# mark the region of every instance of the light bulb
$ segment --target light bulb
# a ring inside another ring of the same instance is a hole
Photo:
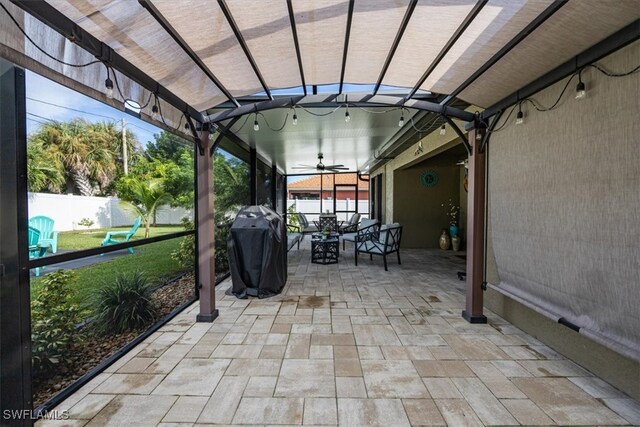
[[[439,132],[441,136],[446,134],[446,129],[445,124],[442,124],[442,125]]]
[[[254,131],[259,131],[259,125],[257,120],[257,116],[256,119],[254,121],[254,125],[253,127]]]
[[[475,139],[479,141],[480,140],[482,140],[482,134],[479,130],[478,132],[477,130]]]
[[[579,81],[576,88],[576,94],[575,98],[577,99],[581,99],[585,98],[586,94],[586,87],[584,83],[585,82]]]
[[[153,120],[158,120],[159,118],[158,109],[157,105],[153,105],[152,108],[152,114],[151,116]]]
[[[189,130],[190,126],[189,127],[189,123],[185,123],[184,128],[187,130]]]
[[[524,123],[524,116],[521,110],[517,113],[516,120],[516,125],[520,125]]]
[[[105,86],[106,88],[105,93],[107,97],[107,98],[112,99],[113,97],[113,84],[112,80],[108,77],[105,81]]]
[[[348,123],[349,123],[351,119],[349,114],[348,109],[345,113],[345,122]]]
[[[294,113],[293,116],[292,122],[294,126],[297,125],[298,121],[296,113]]]
[[[398,127],[403,127],[405,123],[404,118],[405,117],[401,116],[398,123]]]

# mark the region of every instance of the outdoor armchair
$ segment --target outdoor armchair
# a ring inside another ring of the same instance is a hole
[[[41,258],[46,254],[47,248],[46,246],[44,247],[39,244],[40,235],[41,235],[40,231],[36,227],[28,226],[28,251],[29,259]],[[38,276],[40,275],[40,268],[35,268],[35,275]]]
[[[298,221],[298,222],[300,226],[300,232],[304,234],[305,233],[310,233],[319,231],[316,226],[310,224],[305,214],[301,213],[297,213]]]
[[[40,234],[39,235],[38,245],[42,248],[49,248],[54,255],[57,251],[57,245],[58,231],[54,231],[54,220],[45,216],[36,216],[29,219],[29,226],[38,230]]]
[[[368,253],[372,259],[372,255],[381,255],[383,259],[385,271],[388,271],[386,256],[395,252],[397,254],[398,264],[401,264],[400,255],[399,251],[402,233],[402,226],[397,223],[388,225],[382,225],[378,231],[369,231],[361,230],[364,232],[361,237],[359,229],[357,237],[355,253],[355,265],[357,265],[358,257],[358,253]]]
[[[297,248],[299,251],[300,243],[303,239],[303,235],[300,231],[300,226],[295,225],[287,224],[287,251],[291,250],[297,243]]]
[[[373,225],[377,225],[378,221],[374,219],[363,219],[361,223],[357,225],[355,231],[351,232],[344,233],[342,237],[343,241],[343,250],[345,250],[345,241],[355,242],[358,231],[368,229]]]
[[[139,228],[142,220],[141,217],[137,217],[135,220],[133,225],[130,230],[126,231],[113,231],[107,232],[105,237],[100,246],[106,246],[111,244],[124,243],[129,241],[135,234]],[[132,254],[135,252],[131,246],[128,250]],[[114,237],[125,237],[122,239],[117,239]]]
[[[358,225],[360,222],[361,215],[358,213],[354,213],[351,217],[347,222],[342,221],[339,225],[338,231],[342,234],[347,233],[352,233],[357,231]]]
[[[318,221],[313,221],[317,231],[321,232],[328,228],[333,232],[338,232],[338,224],[336,216],[320,216]]]

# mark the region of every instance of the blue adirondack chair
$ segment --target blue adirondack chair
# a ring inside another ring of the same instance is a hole
[[[38,244],[41,234],[39,230],[34,227],[28,226],[28,247],[29,259],[33,259],[43,257],[47,250]],[[40,268],[35,268],[36,276],[40,276]]]
[[[101,246],[106,246],[112,244],[123,243],[128,242],[135,233],[136,233],[140,226],[142,221],[141,217],[137,217],[135,220],[133,225],[129,231],[113,231],[107,232],[105,238],[101,244]],[[134,252],[133,248],[128,248],[128,250],[132,255]],[[120,237],[123,236],[123,239],[116,239],[113,237]]]
[[[38,243],[41,247],[50,249],[53,254],[57,253],[57,245],[58,231],[54,231],[54,220],[45,216],[34,216],[29,221],[29,226],[38,230],[40,234]]]

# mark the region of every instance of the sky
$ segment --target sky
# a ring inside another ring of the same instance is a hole
[[[32,72],[27,70],[26,77],[26,88],[27,130],[28,134],[38,131],[39,127],[48,120],[65,121],[80,117],[90,122],[110,121],[119,123],[121,119],[125,118],[127,129],[135,135],[142,146],[146,146],[148,142],[154,140],[153,135],[163,130],[138,118],[74,91]]]
[[[121,118],[125,118],[128,130],[135,134],[140,144],[145,147],[148,142],[154,140],[153,134],[161,133],[162,129],[137,118],[123,111],[118,110],[108,105],[65,87],[53,81],[27,70],[26,75],[26,84],[27,134],[38,132],[40,126],[49,120],[66,121],[79,117],[91,122],[111,121],[120,123]],[[293,176],[287,178],[288,182],[294,182],[308,177],[306,176]],[[221,154],[231,156],[224,152]]]

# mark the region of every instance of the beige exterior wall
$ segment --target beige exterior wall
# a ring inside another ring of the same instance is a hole
[[[375,176],[381,174],[385,174],[383,179],[384,185],[383,192],[382,209],[384,213],[383,221],[387,223],[394,222],[393,194],[394,182],[394,171],[401,169],[406,168],[430,158],[441,152],[454,146],[461,142],[451,127],[447,124],[445,136],[440,135],[438,130],[426,136],[421,139],[423,149],[423,153],[416,156],[415,152],[419,142],[414,144],[408,149],[399,154],[395,159],[391,160],[381,167],[371,172],[371,176]],[[464,130],[464,122],[453,120],[459,127]],[[479,108],[471,107],[466,111],[475,111]]]

